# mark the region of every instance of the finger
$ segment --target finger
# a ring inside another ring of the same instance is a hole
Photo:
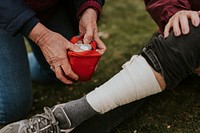
[[[57,66],[59,67],[55,67],[54,73],[55,72],[57,78],[61,81],[66,84],[72,84],[73,82],[72,81],[67,79],[63,72],[61,68],[61,66]]]
[[[89,27],[90,28],[87,28],[86,32],[83,39],[83,43],[85,44],[89,44],[92,40],[94,35],[93,34],[93,29]]]
[[[200,22],[199,15],[197,12],[193,12],[191,15],[191,20],[193,25],[197,27],[198,26]]]
[[[77,46],[68,41],[68,42],[65,43],[67,51],[68,50],[70,50],[74,52],[82,52],[83,50]]]
[[[188,34],[190,29],[189,30],[189,26],[188,17],[186,15],[182,15],[180,18],[180,22],[181,32],[184,34]]]
[[[105,53],[106,49],[106,47],[102,41],[98,38],[99,39],[96,39],[98,49],[96,50],[102,55]]]
[[[173,25],[173,29],[175,36],[177,36],[181,35],[180,25],[179,24],[179,18],[177,17],[175,17],[172,24]]]
[[[71,65],[70,65],[68,60],[67,59],[63,61],[62,60],[62,64],[61,67],[65,75],[71,78],[71,79],[78,80],[78,75],[74,73],[71,67]]]
[[[97,32],[95,32],[94,38],[97,44],[98,50],[97,51],[102,55],[105,53],[106,49],[106,47],[102,40],[100,39]]]
[[[172,24],[170,20],[165,27],[164,32],[164,36],[165,38],[168,37],[171,27],[172,29]]]

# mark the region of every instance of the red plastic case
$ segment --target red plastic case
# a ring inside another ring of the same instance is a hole
[[[96,51],[96,43],[93,39],[93,41],[91,41],[92,50],[82,51],[84,52],[78,52],[68,51],[68,55],[69,61],[71,65],[72,69],[79,77],[79,81],[86,81],[90,80],[95,70],[97,64],[101,57],[101,54]],[[83,35],[81,36],[74,36],[70,41],[74,44],[83,39]]]

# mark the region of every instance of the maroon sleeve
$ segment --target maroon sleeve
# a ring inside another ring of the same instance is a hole
[[[98,19],[99,19],[101,11],[102,11],[102,6],[104,5],[105,1],[106,0],[78,0],[77,5],[78,9],[77,7],[77,16],[80,17],[85,10],[90,7],[95,9],[98,13]]]
[[[158,25],[161,30],[163,31],[165,26],[170,18],[177,12],[181,10],[190,10],[191,8],[190,4],[189,4],[188,0],[144,0],[146,5],[146,9],[151,16]]]

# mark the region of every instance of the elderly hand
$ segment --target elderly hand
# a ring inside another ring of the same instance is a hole
[[[189,28],[189,24],[188,20],[191,19],[192,24],[197,27],[198,26],[200,22],[200,17],[199,19],[200,12],[194,11],[193,11],[184,10],[180,11],[173,15],[169,20],[169,21],[165,27],[164,33],[164,37],[167,37],[168,36],[171,29],[173,28],[173,29],[175,36],[178,36],[182,34],[188,34],[190,29]]]
[[[81,34],[85,34],[83,40],[84,44],[90,43],[93,38],[97,43],[97,49],[100,54],[102,54],[106,51],[106,47],[102,41],[100,39],[98,35],[97,20],[97,13],[93,8],[89,8],[85,10],[80,19],[79,26],[80,35]]]
[[[71,84],[73,83],[72,80],[78,80],[78,76],[72,70],[68,60],[67,54],[67,50],[78,52],[82,51],[81,49],[76,46],[72,44],[61,35],[52,31],[51,31],[45,27],[40,23],[38,23],[29,34],[29,38],[35,42],[40,48],[46,60],[49,64],[51,67],[51,68],[55,73],[57,78],[61,81],[66,84]]]

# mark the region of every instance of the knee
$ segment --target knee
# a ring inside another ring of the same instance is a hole
[[[0,124],[4,124],[12,122],[23,118],[27,115],[31,108],[32,104],[32,96],[30,95],[26,96],[16,97],[3,98],[0,98]]]

